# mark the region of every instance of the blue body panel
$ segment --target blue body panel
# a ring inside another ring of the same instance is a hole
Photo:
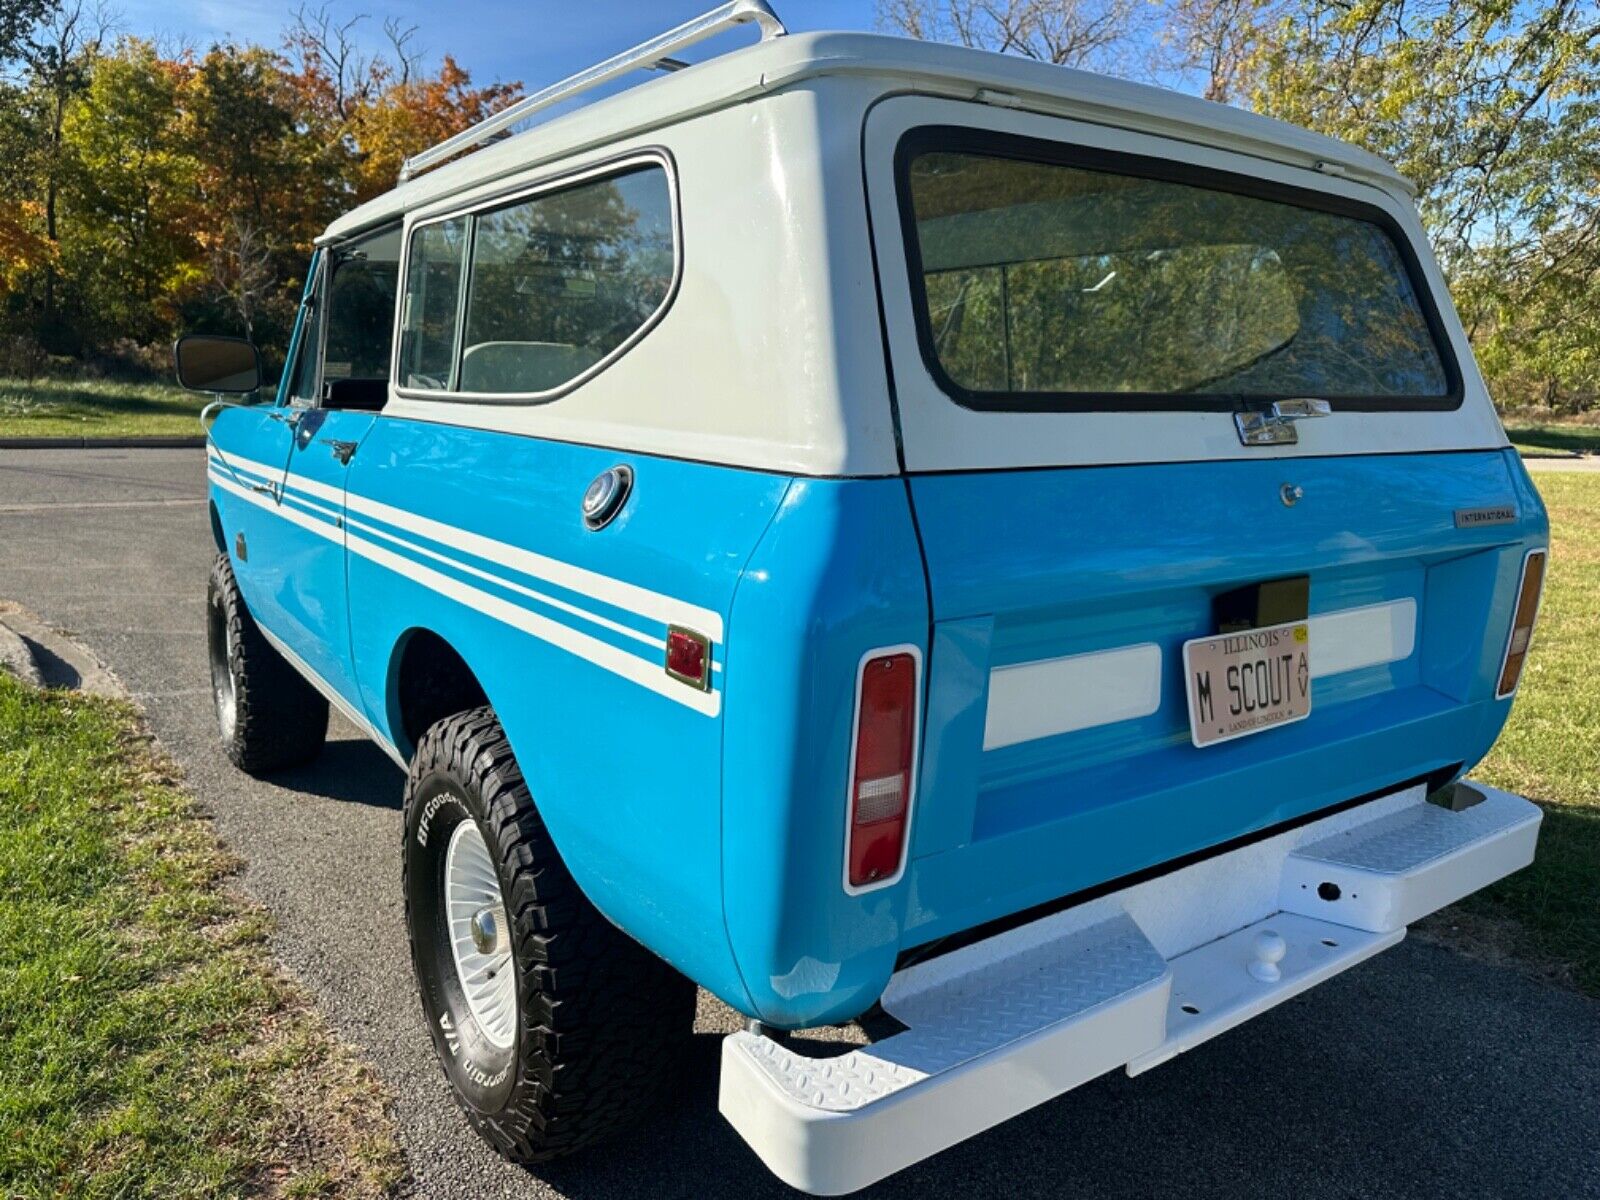
[[[409,634],[423,628],[441,636],[471,666],[506,729],[532,794],[575,880],[610,919],[705,986],[736,1005],[749,1007],[730,952],[722,914],[721,758],[731,607],[746,561],[789,487],[787,478],[381,417],[351,465],[350,607],[362,706],[377,729],[409,752],[397,719],[396,670]],[[663,664],[667,625],[672,614],[713,639],[713,690],[706,695],[667,677]],[[633,495],[617,520],[597,532],[583,526],[579,501],[592,478],[621,461],[635,470]],[[523,559],[464,537],[466,533],[552,560]],[[606,585],[606,581],[649,589],[657,601]],[[596,578],[567,578],[551,564],[574,566]],[[373,558],[354,539],[397,557]],[[355,496],[394,511],[359,509]],[[399,521],[403,513],[441,527]]]
[[[256,616],[340,691],[403,757],[412,749],[400,718],[398,666],[418,630],[442,637],[471,667],[500,718],[556,843],[585,894],[619,926],[739,1010],[786,1028],[850,1018],[878,998],[901,950],[1422,774],[1472,765],[1494,741],[1510,705],[1492,697],[1523,551],[1546,540],[1544,509],[1512,452],[1117,467],[852,480],[800,479],[381,416],[329,413],[307,445],[291,452],[285,425],[258,409],[224,413],[215,440],[245,481],[214,465],[211,480],[231,553],[235,530],[248,529],[252,560],[239,573]],[[1189,744],[1179,661],[1183,640],[1211,633],[1210,597],[1229,586],[1308,572],[1313,614],[1408,597],[1418,604],[1416,647],[1408,658],[1317,680],[1308,721],[1200,751]],[[925,705],[909,867],[900,882],[856,896],[842,886],[851,713],[857,669],[866,651],[905,643],[923,651]],[[1160,708],[1153,715],[984,751],[987,688],[994,667],[1153,640],[1164,650]],[[712,641],[713,688],[701,693],[664,675],[667,625],[694,627]],[[635,491],[617,520],[598,532],[584,527],[578,502],[597,473],[622,462],[635,471]],[[1456,529],[1455,509],[1513,504],[1514,524]],[[348,471],[337,464],[321,437],[361,442]],[[1277,495],[1285,478],[1302,485],[1307,499],[1291,510]],[[282,502],[247,485],[278,479]]]
[[[903,479],[844,481],[797,480],[751,561],[735,602],[730,647],[724,766],[725,905],[729,935],[757,1016],[776,1025],[795,1027],[855,1016],[878,999],[900,946],[909,889],[902,883],[852,897],[842,886],[852,714],[856,676],[863,654],[875,649],[911,643],[927,654],[928,609],[925,580]]]
[[[921,477],[911,483],[936,614],[930,708],[904,936],[915,945],[1431,772],[1472,766],[1493,744],[1511,704],[1493,697],[1524,552],[1548,540],[1545,512],[1515,454],[1511,451],[1096,468]],[[1314,680],[1308,720],[1201,750],[1190,744],[1181,654],[1184,640],[1212,634],[1211,596],[1252,581],[1308,573],[1311,615],[1406,598],[1418,604],[1417,644],[1408,658]],[[1148,642],[1162,647],[1161,706],[1150,715],[984,751],[982,737],[990,668]],[[1521,515],[1511,524],[1457,529],[1455,511],[1509,504]],[[1278,496],[1286,478],[1303,487],[1305,499],[1290,508]]]
[[[283,487],[283,502],[303,509],[316,525],[291,525],[282,571],[280,606],[294,624],[283,635],[312,669],[348,702],[359,706],[359,691],[350,650],[349,607],[346,601],[346,554],[343,536],[326,537],[325,520],[331,513],[336,522],[343,517],[342,496],[350,467],[334,454],[330,442],[341,441],[360,445],[376,418],[370,412],[304,409],[294,430]]]

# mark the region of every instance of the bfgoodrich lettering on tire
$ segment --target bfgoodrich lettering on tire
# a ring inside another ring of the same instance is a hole
[[[426,1021],[453,1092],[472,1125],[503,1157],[527,1164],[570,1153],[626,1124],[653,1100],[661,1085],[673,1079],[692,1035],[695,993],[692,983],[613,927],[582,895],[556,852],[493,711],[481,708],[443,719],[425,734],[412,760],[405,798],[403,881],[412,954]]]

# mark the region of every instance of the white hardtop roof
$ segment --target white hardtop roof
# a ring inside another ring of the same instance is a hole
[[[333,241],[517,172],[633,137],[806,80],[832,75],[882,79],[884,91],[904,91],[966,99],[984,98],[1020,108],[1212,146],[1296,166],[1313,167],[1414,193],[1414,189],[1383,159],[1357,147],[1284,122],[1168,90],[1009,55],[882,35],[822,32],[772,38],[642,83],[454,160],[360,206],[335,221],[320,240]]]

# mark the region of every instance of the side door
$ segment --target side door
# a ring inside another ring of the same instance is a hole
[[[290,625],[283,608],[288,550],[295,539],[293,516],[282,511],[281,483],[305,406],[294,399],[312,385],[304,379],[310,363],[313,374],[320,334],[315,298],[322,257],[319,251],[312,259],[278,394],[271,404],[223,409],[211,429],[208,451],[208,477],[218,508],[224,544],[248,607],[258,624],[272,636],[281,638]]]
[[[281,480],[281,503],[290,520],[283,550],[281,600],[287,646],[331,693],[360,710],[351,662],[346,561],[345,498],[349,467],[387,398],[400,243],[399,227],[391,227],[325,250],[314,303],[320,317],[307,373],[296,381],[297,417]]]

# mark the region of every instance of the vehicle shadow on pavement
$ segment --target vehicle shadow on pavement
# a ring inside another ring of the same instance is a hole
[[[388,756],[365,737],[344,740],[330,740],[311,764],[273,772],[270,783],[289,791],[371,807],[398,810],[402,805],[405,776]]]
[[[1114,1197],[1125,1200],[1164,1196],[1229,1198],[1600,1196],[1591,1136],[1600,1108],[1593,1077],[1600,1008],[1585,997],[1540,986],[1513,970],[1490,970],[1444,948],[1409,944],[1135,1080],[1116,1071],[857,1194],[862,1197]],[[555,1192],[580,1200],[620,1197],[792,1197],[716,1113],[721,1035],[698,1033],[691,1066],[655,1117],[639,1129],[577,1157],[533,1168],[532,1174]],[[1586,1028],[1594,1034],[1584,1048],[1571,1032]]]

